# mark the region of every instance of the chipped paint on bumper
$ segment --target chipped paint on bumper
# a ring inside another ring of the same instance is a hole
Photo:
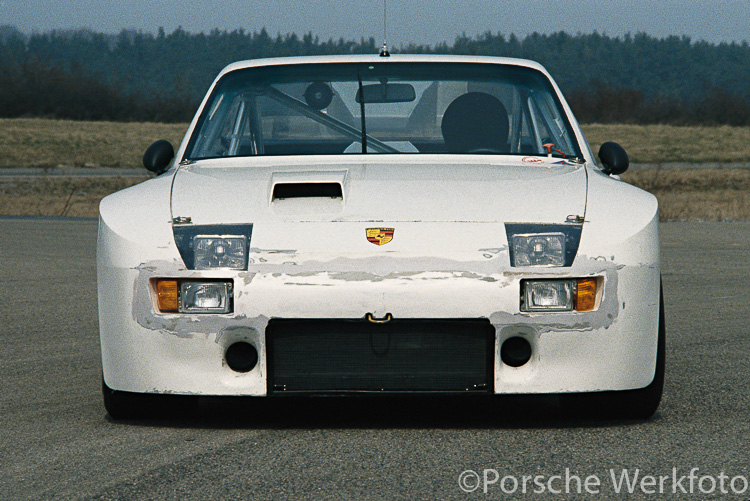
[[[658,249],[653,248],[656,220],[626,242],[632,252],[618,254],[605,249],[587,248],[585,238],[571,268],[510,268],[506,243],[451,255],[454,259],[394,253],[353,257],[335,257],[330,254],[252,249],[248,272],[185,270],[173,242],[157,250],[143,248],[100,221],[99,278],[100,322],[104,377],[109,387],[123,391],[212,395],[267,395],[265,328],[270,318],[362,318],[368,312],[379,318],[390,312],[395,318],[488,318],[496,330],[494,390],[498,394],[576,392],[640,388],[649,384],[654,375],[659,288]],[[155,311],[149,280],[154,277],[231,278],[234,282],[234,311],[229,315],[160,314]],[[526,313],[518,309],[522,278],[603,277],[604,288],[599,308],[592,312]],[[248,373],[233,372],[224,361],[225,349],[236,341],[247,341],[258,349],[260,363]],[[514,336],[525,337],[532,345],[532,359],[520,368],[505,366],[500,359],[501,342]],[[498,239],[505,239],[501,223],[492,228]]]

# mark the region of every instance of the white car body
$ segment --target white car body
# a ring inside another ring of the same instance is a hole
[[[236,63],[223,69],[197,113],[167,172],[156,178],[106,197],[101,203],[97,254],[100,327],[104,383],[113,391],[163,394],[259,396],[280,393],[270,387],[266,330],[270,319],[446,319],[487,319],[493,328],[490,394],[578,393],[646,388],[655,378],[659,325],[660,277],[656,197],[603,173],[559,89],[553,85],[582,154],[580,161],[565,161],[553,156],[425,154],[250,156],[208,159],[180,164],[213,89],[225,74],[244,68],[321,63],[382,63],[384,58],[365,56],[273,59]],[[195,225],[251,224],[247,270],[188,270],[176,244],[172,226],[186,221]],[[582,228],[577,252],[570,267],[512,267],[505,223],[566,224],[577,221]],[[152,282],[156,277],[227,279],[233,283],[232,312],[224,314],[161,313],[157,307]],[[596,277],[599,284],[596,307],[591,311],[536,312],[520,311],[521,280]],[[549,75],[538,63],[503,58],[393,55],[388,63],[437,62],[520,66]],[[274,186],[283,183],[340,183],[341,198],[273,199]],[[246,373],[231,369],[224,358],[229,345],[244,341],[257,349],[258,363]],[[516,368],[503,363],[500,351],[506,338],[520,337],[531,345],[531,359]],[[367,228],[393,228],[393,239],[385,245],[374,245],[365,238]]]

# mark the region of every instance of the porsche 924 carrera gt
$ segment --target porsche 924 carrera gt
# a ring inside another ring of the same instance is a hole
[[[627,153],[616,143],[605,143],[595,157],[568,105],[546,69],[531,61],[502,58],[392,55],[263,59],[230,64],[216,77],[176,152],[167,141],[157,141],[144,153],[144,163],[157,177],[104,198],[100,206],[98,245],[98,292],[105,406],[112,418],[131,416],[152,404],[156,395],[280,397],[287,395],[458,394],[559,394],[566,406],[611,410],[620,417],[647,418],[656,411],[661,397],[664,371],[664,340],[656,198],[618,179],[628,165]]]

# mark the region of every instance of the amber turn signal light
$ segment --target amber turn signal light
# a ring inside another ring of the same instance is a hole
[[[155,288],[159,310],[162,312],[177,312],[179,309],[179,290],[178,281],[173,279],[156,279]]]
[[[590,311],[594,309],[596,301],[597,289],[597,279],[594,278],[577,279],[577,289],[575,305],[575,310],[580,312],[585,311]]]

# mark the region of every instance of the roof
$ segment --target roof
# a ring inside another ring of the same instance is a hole
[[[372,55],[346,55],[324,56],[312,56],[268,58],[240,61],[230,64],[221,71],[219,76],[231,71],[239,69],[255,67],[281,65],[312,64],[339,63],[411,63],[418,62],[441,63],[468,63],[509,65],[533,68],[548,74],[544,67],[538,63],[530,60],[500,57],[482,56],[434,55],[392,54],[388,57],[383,57],[374,54]]]

